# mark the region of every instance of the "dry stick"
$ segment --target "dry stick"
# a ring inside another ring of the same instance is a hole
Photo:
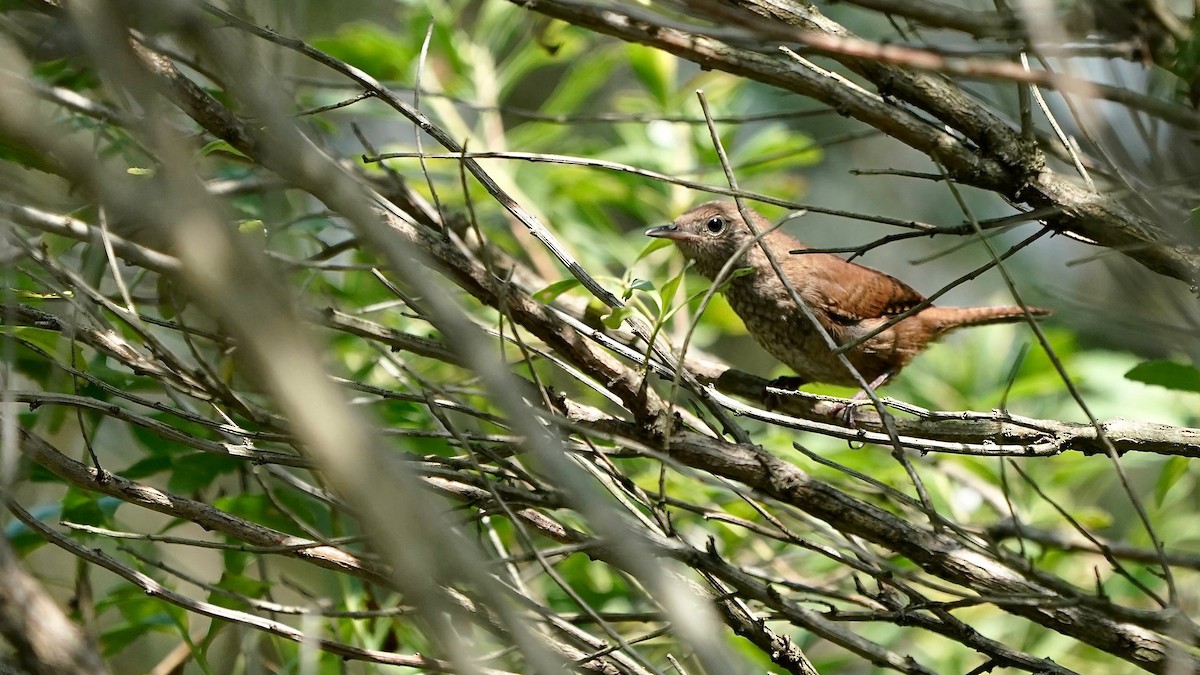
[[[508,371],[472,352],[479,340],[448,300],[435,294],[425,296],[448,332],[461,329],[468,332],[456,336],[467,357],[489,384],[531,441],[531,446],[559,478],[569,483],[583,485],[573,466],[564,463],[553,444],[539,442],[543,431],[528,415],[528,409],[500,396],[507,384]],[[624,559],[681,610],[693,612],[692,621],[682,625],[685,638],[689,640],[706,666],[719,670],[732,668],[731,655],[724,646],[709,642],[699,631],[714,615],[709,613],[675,580],[665,575],[661,569],[635,553],[642,541],[626,540],[622,548]],[[302,167],[281,167],[299,172],[296,178],[309,185],[316,195],[347,215],[367,234],[372,234],[399,273],[408,257],[420,255],[418,251],[402,253],[396,245],[385,238],[375,215],[366,213],[368,207],[349,192],[350,187],[340,174],[307,172]],[[241,29],[293,49],[358,81],[379,90],[379,95],[447,147],[460,152],[459,145],[418,111],[393,96],[364,74],[297,40],[291,40],[243,21],[206,3],[205,9]],[[571,271],[604,300],[611,300],[611,306],[619,307],[622,303],[585,273],[561,248],[538,221],[526,212],[508,195],[471,159],[466,165],[489,192],[566,263]],[[600,530],[613,533],[625,531],[615,512],[598,500],[588,499],[590,491],[584,491],[575,497],[575,503]],[[657,397],[642,390],[637,400],[628,401],[645,423],[661,429],[672,422]],[[269,114],[270,109],[257,99],[261,92],[244,88],[239,93]],[[408,281],[419,289],[435,290],[429,281],[416,274],[408,274]],[[395,213],[381,196],[368,195],[373,203]],[[335,179],[334,189],[326,189],[314,182]],[[634,321],[633,325],[645,335],[649,335],[644,322]],[[295,136],[297,132],[281,127],[273,133]],[[715,415],[727,416],[715,403],[708,403]]]
[[[445,228],[446,218],[434,181],[428,171],[424,154],[422,138],[422,130],[418,127],[414,127],[415,144],[419,155],[422,172],[426,178],[428,188],[438,215],[439,221]],[[413,107],[416,111],[420,112],[420,88],[435,22],[431,16],[424,36],[418,58],[415,80]],[[448,236],[448,231],[443,230],[443,234]]]
[[[812,97],[879,129],[923,153],[935,153],[948,163],[957,179],[981,188],[1008,194],[1021,190],[1022,200],[1036,207],[1049,205],[1064,207],[1051,223],[1056,229],[1073,231],[1110,247],[1145,243],[1147,247],[1121,251],[1152,271],[1190,283],[1200,275],[1200,256],[1170,239],[1152,221],[1136,216],[1110,197],[1097,198],[1047,169],[1039,154],[1024,145],[1002,120],[944,79],[887,65],[879,66],[846,57],[851,65],[860,67],[876,86],[898,93],[928,110],[952,130],[931,124],[927,118],[852,86],[827,72],[793,68],[773,57],[666,25],[661,16],[626,5],[599,5],[571,0],[512,0],[515,4],[607,34],[659,48],[709,68],[747,76],[767,84]],[[740,5],[778,13],[784,20],[797,22],[816,31],[836,33],[846,30],[818,13],[809,5],[744,0]],[[964,141],[953,129],[978,140],[978,146]]]
[[[19,428],[22,453],[70,485],[116,498],[128,503],[196,524],[201,527],[257,546],[280,547],[280,553],[317,566],[352,575],[366,582],[377,583],[387,588],[395,588],[379,566],[341,549],[325,545],[312,546],[310,540],[286,534],[240,518],[203,502],[182,497],[114,475],[109,482],[99,482],[96,471],[66,456],[38,436]]]
[[[344,75],[376,93],[378,98],[392,107],[438,141],[442,146],[460,155],[464,150],[456,141],[419,111],[398,98],[365,73],[320,51],[301,41],[283,37],[273,31],[249,23],[217,7],[203,3],[204,10],[245,31],[295,51]],[[616,309],[624,306],[623,302],[599,283],[578,264],[546,228],[507,194],[474,159],[466,159],[466,167],[492,197],[515,217],[596,297],[610,307]],[[680,367],[665,346],[650,342],[651,330],[644,320],[631,315],[626,320],[638,336],[647,341],[659,357],[676,368]],[[685,379],[713,415],[729,428],[736,426],[723,410],[709,399],[706,388],[701,387],[689,373]],[[657,418],[645,422],[661,426],[669,424],[669,420],[657,410],[648,409],[641,412],[654,414]],[[390,213],[393,209],[387,201],[380,199],[377,204]]]
[[[1071,377],[1058,357],[1048,339],[1022,299],[1013,280],[993,246],[983,235],[982,230],[977,230],[982,243],[994,261],[1011,294],[1023,311],[1026,321],[1070,394],[1097,432],[1097,437],[1103,446],[1118,475],[1122,487],[1159,555],[1164,577],[1169,593],[1169,606],[1178,608],[1180,600],[1171,567],[1167,560],[1163,543],[1157,534],[1148,514],[1133,488],[1115,447],[1104,430],[1103,426],[1091,411]],[[954,185],[946,183],[963,213],[972,223],[976,222],[973,214]],[[1186,616],[1180,612],[1180,618],[1187,621]]]
[[[1125,567],[1100,541],[1092,535],[1082,523],[1065,508],[1043,490],[1037,482],[1012,459],[1005,459],[1005,463],[1010,465],[1041,499],[1047,503],[1077,532],[1095,546],[1094,551],[1100,554],[1111,566],[1118,575],[1125,578],[1129,583],[1161,606],[1167,606],[1166,602],[1152,589],[1129,572]],[[1162,563],[1156,552],[1155,562]]]
[[[252,409],[218,380],[202,377],[207,371],[197,372],[185,365],[163,341],[143,324],[138,314],[130,312],[110,300],[74,271],[61,266],[43,250],[33,248],[21,240],[9,237],[11,241],[23,250],[27,256],[99,307],[106,309],[137,334],[138,338],[143,341],[154,358],[144,356],[114,330],[107,331],[108,340],[102,341],[105,351],[115,351],[124,360],[137,362],[137,369],[157,376],[158,383],[168,385],[181,392],[199,398],[208,398],[215,390],[250,419],[259,418]],[[65,297],[74,309],[100,320],[100,311],[90,312],[82,304],[82,298]]]
[[[243,625],[302,644],[315,644],[323,650],[348,659],[411,667],[451,673],[458,672],[449,662],[429,658],[419,655],[407,655],[361,648],[306,634],[283,623],[266,619],[244,612],[226,608],[193,599],[169,589],[145,574],[124,565],[98,549],[88,549],[47,527],[14,501],[7,501],[7,509],[23,523],[50,543],[81,559],[106,569],[141,588],[149,596],[160,598],[190,612]],[[481,673],[493,675],[514,675],[505,671],[480,668]]]
[[[843,352],[838,351],[838,344],[820,322],[812,310],[800,296],[792,282],[784,272],[774,254],[764,242],[760,241],[758,245],[768,260],[773,270],[793,301],[846,370],[868,395],[880,416],[889,440],[894,450],[893,457],[903,466],[919,496],[927,515],[936,528],[941,527],[941,520],[922,481],[907,457],[890,413],[871,386],[856,369]],[[715,125],[710,122],[709,130],[712,141],[731,188],[737,189],[737,180],[730,166]],[[734,197],[740,214],[754,236],[759,236],[752,219],[740,197]],[[706,119],[711,119],[711,112],[706,98],[702,90],[696,91]]]
[[[35,576],[27,571],[7,541],[0,541],[0,621],[0,633],[12,648],[8,648],[2,671],[14,673],[34,673],[38,675],[108,675],[109,671],[87,633],[69,619]],[[15,411],[5,413],[4,426],[16,425]],[[6,488],[3,499],[8,500]]]
[[[759,409],[741,402],[718,390],[710,393],[720,405],[738,415],[776,425],[845,440],[887,445],[889,440],[886,434],[810,420]],[[985,443],[972,443],[902,436],[904,446],[923,452],[940,452],[986,456],[1004,455],[1023,456],[1053,455],[1060,454],[1061,449],[1056,441],[1041,441],[1017,444]],[[571,326],[623,357],[636,360],[640,357],[640,353],[565,315],[559,315]],[[674,372],[662,364],[651,360],[650,365],[664,377],[671,377]],[[1183,429],[1185,439],[1200,437],[1200,430]],[[995,414],[977,413],[980,420],[996,421]],[[1000,422],[1020,424],[1019,418],[1004,417]],[[946,419],[957,420],[961,413],[945,413]],[[1135,438],[1129,442],[1132,447],[1139,446],[1139,441]],[[755,384],[753,390],[760,391],[763,385]],[[1172,445],[1172,441],[1164,441],[1165,445]],[[897,403],[887,399],[895,407]]]
[[[55,234],[91,244],[101,243],[103,238],[112,249],[114,254],[142,268],[165,273],[177,273],[181,270],[179,261],[176,257],[141,245],[114,234],[103,235],[101,230],[81,220],[0,199],[0,214],[11,220],[16,224]]]
[[[840,626],[822,615],[783,597],[768,584],[757,579],[709,552],[704,552],[674,540],[657,537],[652,542],[657,556],[677,560],[704,574],[711,574],[736,588],[740,593],[777,610],[788,621],[877,664],[903,672],[929,674],[929,670]],[[589,554],[619,568],[612,542],[597,541]],[[561,539],[564,537],[547,530],[546,535]],[[1060,669],[1049,669],[1058,673],[1067,672]],[[722,598],[712,598],[718,602]]]
[[[1094,109],[1087,110],[1087,115],[1082,114],[1074,96],[1063,92],[1060,97],[1074,121],[1074,126],[1088,141],[1092,149],[1105,162],[1104,167],[1123,187],[1119,190],[1115,190],[1110,187],[1106,191],[1109,195],[1118,198],[1128,196],[1139,201],[1153,212],[1159,211],[1144,192],[1134,187],[1130,178],[1117,161],[1112,158],[1104,143],[1100,143],[1089,130],[1089,122],[1093,123],[1100,117]],[[1076,140],[1072,137],[1062,133],[1053,111],[1041,100],[1043,113],[1058,135],[1071,161],[1082,168],[1081,151]],[[1083,169],[1082,176],[1089,188],[1098,193],[1088,173]],[[1050,68],[1044,55],[1035,52],[1040,64],[1047,72]],[[1159,145],[1143,135],[1142,139],[1147,148],[1155,148]],[[1029,89],[1041,99],[1040,91],[1032,85]],[[1027,57],[1022,52],[1022,63],[1027,62]],[[1137,129],[1142,130],[1139,118],[1136,123]],[[1085,105],[1091,103],[1085,98]]]
[[[89,491],[99,492],[166,515],[195,523],[203,528],[244,541],[259,543],[264,551],[269,550],[391,589],[397,588],[386,575],[386,570],[378,564],[339,549],[302,539],[241,519],[202,502],[180,497],[116,476],[107,482],[100,483],[95,470],[65,456],[40,438],[19,428],[22,439],[22,452],[70,484]],[[456,491],[448,481],[425,479],[425,484],[456,497],[477,501],[482,490],[474,488]],[[473,606],[458,600],[455,608],[478,613]],[[499,630],[490,617],[483,615],[484,626],[493,631]],[[553,648],[557,649],[562,646],[554,643]]]
[[[319,606],[310,606],[286,605],[256,598],[207,582],[176,567],[162,560],[152,558],[128,546],[118,545],[117,550],[135,559],[141,563],[161,570],[169,575],[214,594],[232,598],[258,610],[279,614],[328,617],[333,617]],[[328,600],[318,601],[328,603]]]
[[[625,638],[606,621],[600,615],[557,571],[543,555],[525,529],[524,523],[516,514],[509,503],[497,491],[493,481],[487,480],[486,486],[496,504],[498,504],[512,525],[514,531],[528,550],[532,553],[539,565],[557,586],[612,639],[617,643],[611,649],[620,649],[629,656],[617,655],[623,666],[636,673],[648,673],[656,670]],[[428,408],[441,425],[457,438],[467,451],[468,456],[476,471],[482,471],[478,458],[469,443],[461,437],[461,433],[444,414],[437,405],[431,401]],[[528,597],[528,593],[522,593],[519,576],[515,580],[514,592]],[[626,659],[632,659],[635,663],[628,663]],[[539,390],[545,390],[539,386]]]
[[[526,530],[525,522],[514,513],[511,506],[498,492],[493,481],[486,481],[487,488],[493,499],[502,509],[512,525],[514,532],[545,572],[602,630],[616,641],[618,647],[631,654],[638,663],[624,665],[636,669],[653,668],[614,628],[561,577],[533,541]],[[460,182],[469,216],[469,222],[481,244],[481,258],[493,281],[499,286],[496,293],[501,294],[508,288],[507,283],[501,284],[493,263],[490,249],[486,245],[477,221],[472,199],[468,189],[466,172],[460,162],[459,167]],[[506,316],[512,328],[513,336],[536,389],[542,397],[547,409],[551,407],[544,387],[541,383],[528,349],[518,333],[517,325],[507,310],[507,302],[499,302],[502,309],[501,319]],[[440,411],[440,406],[430,405],[429,410],[441,424],[446,429],[462,444],[476,471],[482,471],[474,446],[465,441],[461,432]],[[515,592],[529,597],[514,564],[508,564],[513,577]],[[507,557],[507,553],[498,539],[493,528],[489,527],[489,533],[493,535],[494,543],[502,557]],[[560,621],[555,621],[555,626],[578,639],[583,639],[581,635],[571,631]],[[500,357],[504,359],[504,341],[501,323],[498,327],[501,339],[499,343]],[[464,143],[463,152],[467,149]]]
[[[1027,91],[1033,98],[1046,117],[1055,135],[1066,149],[1077,171],[1089,190],[1093,192],[1097,191],[1089,173],[1080,158],[1072,142],[1057,121],[1037,86],[1031,86],[1027,88],[1022,86],[1021,91]],[[1027,72],[1031,72],[1027,56],[1023,52],[1020,56],[1020,63]]]
[[[705,125],[705,119],[695,117],[637,113],[554,114],[549,114],[529,109],[504,105],[486,105],[440,92],[422,89],[419,94],[424,97],[438,98],[475,112],[503,113],[505,117],[512,117],[534,122],[565,125],[596,123],[634,123],[667,122],[694,125]],[[715,122],[734,124],[779,120],[801,119],[818,116],[836,115],[838,111],[828,108],[818,108],[800,111],[785,111],[724,116],[715,118]],[[357,88],[357,85],[336,81],[321,80],[314,77],[292,76],[288,79],[303,85],[327,89]],[[415,87],[394,81],[385,80],[380,83],[393,91],[417,92]],[[370,93],[349,99],[349,104],[374,95]],[[323,109],[317,108],[300,114],[312,114]],[[334,104],[341,108],[348,103]]]
[[[922,505],[910,497],[874,478],[809,450],[798,443],[793,443],[793,448],[803,453],[812,460],[821,465],[832,468],[870,486],[881,494],[895,500],[901,505],[919,510]],[[945,526],[955,534],[964,547],[973,549],[977,552],[986,555],[991,554],[985,547],[980,545],[968,529],[951,520],[945,520]],[[896,570],[892,576],[900,576],[900,571]],[[938,588],[939,591],[948,592],[946,588]],[[923,581],[926,586],[934,586]]]
[[[256,463],[275,464],[300,468],[310,468],[314,466],[311,460],[297,455],[268,450],[258,450],[248,446],[214,441],[200,438],[150,417],[130,412],[111,403],[83,396],[43,391],[9,390],[12,401],[29,405],[31,410],[46,405],[61,405],[83,410],[90,410],[150,431],[165,439],[206,453],[249,460]]]
[[[749,640],[775,663],[794,675],[820,675],[802,649],[790,636],[780,634],[766,627],[766,619],[754,616],[746,602],[735,595],[732,587],[719,580],[716,575],[705,572],[701,574],[709,585],[725,598],[716,602],[717,606],[736,633]]]
[[[915,266],[929,263],[942,258],[960,250],[968,248],[973,244],[976,238],[973,235],[971,239],[965,238],[942,249],[929,254],[923,257],[912,259],[911,264]],[[992,238],[998,237],[1007,233],[1016,227],[1016,224],[1010,224],[996,229],[992,229],[987,232],[985,236]],[[972,230],[968,234],[975,235]],[[961,230],[961,227],[956,229]]]
[[[727,624],[735,633],[747,637],[764,651],[772,661],[794,673],[805,675],[816,672],[802,650],[785,637],[781,637],[767,627],[763,621],[755,621],[748,619],[753,615],[741,599],[729,596],[729,591],[711,575],[702,574],[709,584],[725,600],[717,600],[716,605]],[[717,477],[722,484],[783,531],[787,531],[783,524],[768,513],[740,488],[727,479]],[[661,534],[685,543],[681,536],[670,525],[669,521],[662,519],[657,524]],[[639,490],[635,496],[644,504],[651,513],[658,513],[648,496]],[[607,461],[604,466],[615,475],[615,468]],[[585,434],[584,441],[595,450],[590,439]],[[661,462],[664,472],[668,462]],[[603,459],[603,455],[596,451],[599,458]]]
[[[817,619],[815,615],[800,611],[784,609],[785,618],[804,628],[808,628],[821,637],[860,655],[870,658],[872,662],[888,664],[902,671],[918,671],[925,674],[925,669],[900,667],[885,652],[867,644],[853,635],[832,629],[832,625]],[[771,607],[790,608],[792,605],[770,590],[770,586],[742,586],[742,590],[751,589],[749,596],[767,604]],[[651,447],[637,447],[641,452],[675,465],[677,463],[666,456],[661,456]],[[724,572],[719,577],[729,580],[731,573],[735,578],[745,573],[742,569],[724,566]],[[687,562],[691,567],[709,569],[707,565],[698,565],[694,562]],[[683,550],[677,548],[678,542],[670,542],[671,550]],[[702,474],[696,478],[709,479],[705,482],[712,482],[712,478]],[[780,655],[783,660],[780,665],[787,665],[787,655]],[[694,556],[686,555],[679,560],[690,561]],[[624,443],[636,442],[629,438]],[[713,560],[710,556],[702,560]],[[725,480],[722,476],[715,479]],[[674,466],[677,470],[681,467]],[[671,554],[673,558],[678,556]]]
[[[184,421],[208,428],[215,432],[248,440],[260,440],[272,442],[288,443],[295,442],[290,436],[272,432],[263,432],[247,430],[227,422],[217,422],[178,407],[172,407],[162,402],[143,398],[126,390],[114,386],[89,374],[61,362],[41,348],[27,340],[10,335],[0,334],[0,339],[12,341],[36,354],[44,361],[52,365],[72,377],[84,379],[91,385],[116,398],[124,399],[141,406],[170,415]],[[35,327],[46,330],[64,330],[61,322],[51,325],[44,323],[36,323]],[[0,307],[0,323],[4,323],[5,314],[14,310],[8,307]],[[31,308],[19,307],[16,312],[32,312]],[[132,369],[136,369],[134,364],[124,361],[119,361]],[[17,325],[32,325],[22,321],[12,322]],[[50,315],[38,312],[34,316],[49,317]],[[85,342],[90,346],[95,346],[89,342]]]
[[[1079,597],[1077,592],[1059,579],[1045,577],[1031,581],[1027,565],[998,561],[991,555],[980,555],[949,536],[924,530],[882,509],[850,498],[822,482],[757,449],[720,444],[693,435],[672,447],[679,459],[692,466],[717,472],[761,489],[784,503],[791,503],[851,535],[861,537],[905,557],[932,574],[985,593],[1009,592],[1022,589],[1030,593],[1047,593],[1067,597]],[[1082,602],[1047,613],[1035,608],[1010,608],[1017,614],[1060,633],[1088,643],[1146,668],[1162,667],[1167,641],[1155,632],[1128,623],[1105,602]]]
[[[483,264],[489,275],[489,279],[496,288],[496,293],[502,299],[499,303],[503,316],[507,316],[510,324],[514,326],[514,337],[526,363],[535,388],[541,396],[544,404],[549,410],[549,403],[543,386],[540,382],[528,351],[516,331],[516,324],[507,310],[507,303],[502,297],[509,285],[505,282],[501,282],[494,267],[490,251],[484,245],[481,257]],[[442,413],[443,404],[430,398],[425,405],[448,433],[457,439],[467,453],[475,471],[482,473],[483,470],[476,453],[475,446],[467,441],[461,431]],[[501,506],[514,525],[515,530],[528,546],[532,545],[519,519],[515,517],[508,502],[502,498],[492,481],[487,481],[487,487],[494,501]],[[460,164],[459,178],[471,224],[480,241],[484,242],[476,219],[472,200],[468,190],[466,173]],[[520,472],[524,480],[536,485],[532,478],[513,465],[506,465],[506,467]],[[504,360],[504,338],[501,325],[499,347],[501,360]],[[524,590],[519,577],[513,576],[518,591]],[[422,169],[429,181],[433,180],[422,162]],[[580,605],[589,611],[594,611],[584,603],[580,600]],[[542,561],[546,569],[553,570]],[[616,639],[621,640],[620,635],[615,635]],[[439,217],[443,217],[439,211]]]
[[[1143,548],[1122,542],[1105,539],[1089,533],[1081,533],[1081,538],[1074,538],[1060,532],[1035,528],[1021,524],[1010,511],[1010,518],[988,527],[985,532],[989,539],[999,541],[1010,538],[1030,541],[1070,553],[1107,554],[1119,558],[1144,563],[1148,562],[1155,563],[1159,562],[1157,552],[1152,549]],[[1200,571],[1200,554],[1175,551],[1170,551],[1167,555],[1172,565]],[[1004,461],[1001,466],[1006,466],[1008,462]]]
[[[462,160],[466,158],[475,159],[504,159],[594,168],[620,172],[709,193],[732,197],[740,197],[758,202],[800,211],[805,211],[916,230],[923,232],[936,232],[942,229],[929,223],[858,213],[814,205],[804,204],[759,193],[683,179],[677,176],[607,160],[558,154],[525,152],[465,152],[459,153],[425,154],[426,159]],[[418,158],[417,152],[392,152],[363,157],[365,162],[376,162],[391,159]]]
[[[290,553],[325,546],[338,546],[364,541],[362,536],[347,536],[339,537],[322,542],[312,541],[289,545],[271,546],[259,546],[209,541],[174,536],[121,531],[62,520],[59,524],[70,529],[91,534],[115,539],[157,542],[199,548],[232,551],[255,554]]]
[[[907,46],[875,42],[842,32],[835,32],[828,27],[831,23],[811,7],[788,8],[790,19],[801,15],[809,24],[816,24],[817,19],[824,21],[823,30],[801,28],[783,20],[773,20],[738,7],[743,11],[736,11],[728,5],[706,0],[702,4],[708,9],[713,10],[725,21],[743,24],[753,35],[753,46],[759,48],[764,40],[786,44],[798,44],[815,53],[830,56],[842,63],[867,62],[905,69],[917,75],[933,73],[970,79],[997,80],[1041,86],[1064,92],[1080,92],[1095,95],[1153,115],[1188,129],[1200,129],[1200,114],[1182,105],[1171,103],[1122,88],[1049,72],[1030,71],[1006,60],[982,59],[951,59],[930,51]],[[694,32],[716,36],[716,31],[697,28]],[[756,9],[771,5],[766,2],[751,3]],[[662,21],[662,16],[639,12],[654,18]]]
[[[374,98],[373,92],[365,91],[347,99],[331,104],[301,111],[295,114],[296,117],[302,117],[315,115],[350,106],[363,100]]]
[[[947,4],[922,0],[846,0],[851,4],[890,15],[895,15],[936,28],[946,28],[963,32],[977,38],[984,37],[1008,37],[1021,32],[1021,25],[1011,17],[1000,13],[993,14],[965,9]]]

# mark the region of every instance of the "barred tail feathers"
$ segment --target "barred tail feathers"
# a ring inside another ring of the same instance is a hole
[[[941,334],[963,327],[1020,322],[1025,320],[1025,312],[1021,307],[1011,306],[963,308],[933,306],[921,312],[921,316],[937,327],[936,331]],[[1028,307],[1028,313],[1037,319],[1053,314],[1051,310],[1038,307]]]

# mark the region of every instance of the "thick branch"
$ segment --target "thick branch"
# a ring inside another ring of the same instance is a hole
[[[876,128],[945,165],[952,179],[995,192],[1034,208],[1049,208],[1059,215],[1048,217],[1045,223],[1058,230],[1070,232],[1125,254],[1150,269],[1193,285],[1200,281],[1200,257],[1191,242],[1178,242],[1154,224],[1139,217],[1109,197],[1084,190],[1048,168],[1039,152],[1020,139],[1019,133],[958,88],[933,74],[914,72],[895,66],[866,61],[856,54],[840,59],[872,81],[881,91],[919,106],[976,143],[972,146],[879,96],[857,88],[846,79],[781,54],[766,54],[676,27],[651,12],[566,0],[512,0],[523,7],[600,32],[667,51],[709,69],[717,69],[750,78],[812,98]],[[743,0],[740,4],[744,9],[794,25],[794,40],[802,43],[805,32],[836,38],[850,35],[844,28],[820,15],[813,7],[796,3]]]
[[[98,654],[78,626],[74,625],[35,579],[22,569],[7,542],[0,542],[0,632],[14,649],[21,665],[31,673],[39,675],[101,675],[108,672]]]
[[[923,447],[923,451],[986,456],[1045,456],[1074,451],[1089,455],[1107,455],[1107,450],[1094,425],[1026,417],[1003,411],[981,412],[935,412],[923,410],[891,399],[883,400],[898,411],[914,413],[917,419],[896,417],[896,429],[902,436],[963,444],[959,449]],[[1114,418],[1100,422],[1105,435],[1119,454],[1140,452],[1200,458],[1200,429]],[[780,400],[767,391],[768,381],[747,373],[706,364],[689,362],[701,381],[715,386],[722,391],[764,404],[773,403],[777,412],[784,412],[815,420],[829,420],[820,412],[834,404],[830,400],[801,393]],[[883,427],[877,412],[866,406],[855,407],[851,429],[864,432],[883,433]]]
[[[1030,581],[1022,572],[965,546],[950,536],[919,527],[884,510],[851,497],[762,450],[728,443],[691,433],[676,434],[667,448],[673,458],[687,465],[736,480],[821,519],[840,532],[855,535],[912,560],[926,572],[964,586],[988,597],[1062,595],[1065,588],[1052,588]],[[1075,604],[1050,608],[1027,604],[1012,604],[1002,608],[1066,635],[1071,636],[1148,670],[1162,672],[1176,656],[1167,640],[1150,630],[1111,618],[1092,605]],[[1192,667],[1200,667],[1200,659],[1191,658]]]

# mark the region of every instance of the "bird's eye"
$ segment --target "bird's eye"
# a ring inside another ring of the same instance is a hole
[[[714,216],[707,221],[705,225],[706,228],[709,233],[716,234],[720,233],[725,227],[726,223],[724,218],[720,216]]]

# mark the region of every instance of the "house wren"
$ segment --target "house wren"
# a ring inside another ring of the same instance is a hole
[[[743,321],[749,334],[769,353],[795,371],[799,378],[785,378],[792,387],[811,381],[858,387],[857,383],[791,297],[759,245],[743,246],[755,238],[733,202],[713,201],[694,208],[670,224],[645,231],[647,236],[671,239],[704,277],[714,279],[729,259],[745,248],[732,268],[751,268],[750,274],[732,277],[724,293],[734,311]],[[925,300],[921,294],[890,275],[825,253],[788,254],[808,247],[786,234],[772,230],[761,241],[770,249],[797,293],[837,344],[854,342]],[[895,375],[933,341],[960,327],[1021,321],[1025,315],[1020,307],[951,308],[930,306],[894,324],[845,352],[847,359],[874,388]],[[763,216],[748,210],[759,233],[770,231],[771,225]],[[1050,310],[1029,307],[1032,316],[1049,316]]]

